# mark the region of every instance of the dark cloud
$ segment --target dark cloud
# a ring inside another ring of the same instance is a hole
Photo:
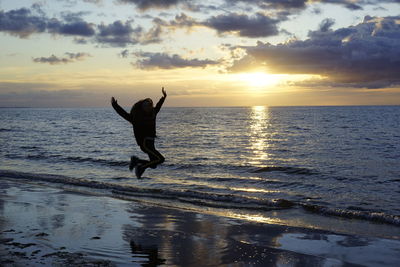
[[[185,68],[188,67],[205,67],[209,65],[215,65],[220,63],[217,61],[207,59],[203,60],[195,59],[185,59],[178,55],[177,54],[171,55],[164,53],[139,52],[134,54],[139,58],[134,65],[142,69],[156,69],[154,68],[163,69]]]
[[[156,42],[161,40],[161,35],[164,31],[164,29],[174,30],[178,28],[185,28],[189,29],[195,27],[207,27],[215,30],[220,34],[235,34],[239,36],[252,38],[273,36],[279,33],[277,25],[280,21],[288,19],[285,12],[283,15],[278,14],[280,18],[278,19],[271,18],[263,14],[258,13],[253,16],[249,16],[242,14],[232,13],[225,15],[214,16],[204,21],[199,21],[183,13],[176,15],[173,20],[168,21],[158,18],[153,19],[154,27],[145,35],[152,36],[152,38],[148,37],[146,38]]]
[[[85,11],[77,12],[73,12],[65,11],[61,13],[61,16],[65,22],[75,22],[84,20],[81,18],[86,15],[90,15],[92,13],[88,12],[83,12]]]
[[[50,33],[64,35],[71,35],[89,37],[94,35],[95,34],[94,25],[90,23],[88,23],[84,21],[77,21],[69,23],[63,23],[57,20],[54,19],[48,22],[48,30]]]
[[[94,24],[84,21],[82,17],[91,13],[85,12],[79,12],[75,13],[71,12],[64,12],[61,14],[64,22],[58,22],[56,19],[54,22],[54,19],[49,22],[49,32],[65,35],[72,35],[88,37],[93,36],[95,33]]]
[[[0,11],[0,31],[6,32],[10,34],[18,36],[21,38],[25,38],[34,33],[40,33],[46,31],[47,27],[47,19],[41,16],[32,14],[31,10],[26,8],[20,8],[22,9],[13,10],[7,11],[9,12]]]
[[[220,34],[225,33],[235,33],[243,37],[249,37],[253,38],[258,37],[264,37],[273,36],[278,34],[277,24],[280,20],[273,19],[263,14],[259,13],[252,17],[242,14],[232,13],[227,15],[223,15],[213,16],[203,23],[203,25],[214,29]]]
[[[366,4],[366,1],[362,0],[358,0],[354,1],[350,0],[321,0],[318,2],[333,4],[335,4],[343,6],[351,10],[359,10],[363,9],[362,6]],[[368,3],[373,4],[373,1],[368,1]]]
[[[91,36],[95,33],[93,25],[84,21],[76,15],[73,17],[69,17],[67,21],[61,21],[55,18],[50,19],[46,17],[38,5],[34,5],[31,9],[23,8],[6,12],[0,10],[0,31],[3,31],[13,35],[19,36],[21,38],[26,38],[35,33],[39,33],[48,32],[53,34],[85,36]]]
[[[269,72],[276,73],[305,74],[313,74],[320,75],[333,84],[347,84],[351,86],[361,86],[375,88],[380,84],[386,86],[400,83],[400,26],[397,22],[400,17],[392,17],[380,18],[366,17],[363,22],[355,26],[331,30],[333,20],[326,20],[322,22],[319,29],[309,33],[309,38],[305,40],[294,40],[287,43],[275,45],[259,42],[256,46],[248,47],[242,47],[246,51],[246,56],[234,62],[231,71],[239,71],[257,67],[267,67]]]
[[[327,18],[328,19],[324,19],[320,24],[319,27],[319,31],[321,32],[325,32],[329,31],[331,27],[335,24],[335,21],[333,19]]]
[[[139,42],[140,35],[143,31],[141,27],[133,28],[132,25],[132,21],[123,22],[119,20],[107,25],[103,24],[99,25],[98,28],[99,32],[96,37],[96,41],[100,43],[105,44],[112,46],[119,47],[124,47],[129,44],[135,44]]]
[[[75,13],[69,12],[63,12],[61,15],[62,19],[53,18],[49,18],[45,16],[39,5],[35,4],[31,9],[23,8],[6,12],[0,10],[0,31],[15,35],[21,38],[28,38],[30,35],[45,32],[56,35],[74,36],[74,42],[78,44],[86,44],[90,42],[98,43],[106,46],[117,47],[124,47],[128,45],[134,45],[138,43],[144,45],[152,43],[160,43],[163,31],[161,22],[155,19],[151,28],[146,31],[141,26],[133,27],[133,20],[123,21],[117,20],[112,23],[96,25],[85,21],[82,17],[91,13],[85,12],[79,12]]]
[[[195,19],[183,13],[179,14],[181,15],[176,15],[175,18],[168,23],[168,26],[181,28],[184,27],[190,28],[196,26],[201,26],[205,24],[203,23],[197,22]]]
[[[316,2],[334,4],[343,6],[351,10],[358,10],[363,9],[364,6],[369,5],[378,5],[383,3],[381,2],[390,3],[400,3],[400,0],[325,0],[316,0],[312,1],[308,0],[223,0],[219,1],[219,5],[205,5],[199,0],[118,0],[120,3],[133,4],[140,10],[147,10],[153,8],[162,9],[166,9],[174,7],[180,4],[185,8],[193,12],[205,12],[224,8],[228,8],[241,3],[240,7],[249,10],[253,7],[258,7],[267,10],[275,9],[284,10],[290,9],[290,12],[298,12],[295,10],[302,10],[312,3]]]
[[[154,19],[153,23],[162,29],[163,28],[168,28],[172,30],[179,28],[206,27],[216,30],[220,34],[235,34],[239,36],[252,38],[261,37],[266,37],[276,35],[279,33],[277,25],[280,21],[286,19],[285,15],[280,19],[274,19],[260,13],[258,13],[253,16],[248,16],[244,14],[231,13],[227,15],[220,15],[211,17],[204,21],[199,21],[183,13],[176,15],[174,19],[169,21],[163,20],[159,18]]]
[[[177,6],[178,4],[182,4],[187,9],[194,12],[207,11],[220,9],[220,6],[212,5],[205,5],[199,0],[147,0],[117,0],[122,3],[134,4],[138,9],[142,10],[146,10],[151,8],[166,9]],[[304,8],[308,0],[221,0],[219,4],[225,7],[231,6],[234,4],[239,3],[250,4],[254,6],[258,6],[265,9],[276,8],[286,9],[287,8]],[[225,1],[225,5],[222,5],[224,3]]]
[[[64,64],[70,63],[78,61],[83,60],[87,57],[91,55],[87,53],[70,53],[69,52],[65,53],[66,57],[61,58],[54,55],[48,56],[50,57],[45,57],[33,58],[33,61],[37,63],[46,63],[51,65]]]
[[[280,9],[297,8],[295,9],[303,8],[305,7],[308,0],[224,0],[228,3],[243,3],[247,4],[256,5],[264,9]]]
[[[305,9],[308,6],[313,3],[318,2],[326,4],[333,4],[342,6],[347,8],[351,10],[361,10],[364,6],[371,5],[379,5],[383,3],[400,3],[400,0],[337,0],[312,0],[314,1],[306,0],[225,0],[226,3],[231,5],[240,3],[249,5],[253,6],[257,6],[265,10],[278,9],[283,10],[292,9],[291,12],[296,12],[296,9],[299,10]]]
[[[153,26],[149,29],[147,31],[140,29],[142,31],[138,31],[136,37],[137,42],[143,45],[154,43],[162,43],[162,36],[165,32],[169,30],[173,31],[178,28],[191,28],[197,26],[203,26],[202,24],[196,21],[192,18],[183,13],[179,15],[176,15],[174,19],[169,21],[164,20],[159,18],[154,18],[152,22]]]
[[[139,10],[146,10],[151,8],[166,9],[175,6],[180,3],[188,2],[190,0],[118,0],[119,2],[124,3],[128,3],[135,4]]]
[[[220,7],[213,5],[207,5],[199,4],[188,2],[184,4],[184,8],[192,12],[201,12],[206,13],[219,10],[221,9]]]

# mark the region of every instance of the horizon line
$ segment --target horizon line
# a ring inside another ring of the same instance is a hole
[[[388,106],[400,106],[400,102],[399,104],[358,104],[354,105],[350,104],[346,104],[340,105],[341,104],[323,105],[252,105],[222,106],[165,106],[162,108],[245,108],[262,106],[265,107],[357,107]],[[29,109],[54,108],[54,109],[61,108],[66,108],[71,109],[78,108],[76,109],[83,108],[107,108],[112,106],[56,106],[58,107],[52,106],[45,106],[41,107],[31,106],[0,106],[0,109],[13,108],[17,109],[21,109],[25,108]],[[128,107],[127,105],[122,107]]]

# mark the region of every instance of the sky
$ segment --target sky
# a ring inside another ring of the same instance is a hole
[[[113,95],[122,106],[129,106],[140,99],[151,97],[156,101],[161,95],[161,87],[165,87],[169,96],[165,106],[246,106],[263,105],[267,106],[318,105],[400,105],[400,0],[148,0],[0,0],[0,107],[105,107],[110,105],[110,99]]]

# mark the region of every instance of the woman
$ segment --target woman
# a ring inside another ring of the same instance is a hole
[[[156,168],[158,164],[164,163],[165,159],[155,148],[154,144],[154,140],[156,136],[156,117],[167,96],[166,92],[162,86],[162,93],[163,95],[154,108],[153,102],[149,97],[134,104],[129,115],[122,107],[118,105],[117,101],[113,96],[111,99],[111,103],[116,112],[122,117],[132,124],[135,138],[137,143],[143,152],[149,155],[149,160],[142,160],[134,156],[131,157],[131,162],[129,168],[131,171],[135,166],[135,174],[139,179],[148,167],[152,168]]]

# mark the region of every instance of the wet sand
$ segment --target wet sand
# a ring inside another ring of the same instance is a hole
[[[0,183],[0,266],[53,265],[90,266],[280,266],[400,266],[400,241],[396,240],[366,236],[344,234],[320,230],[254,222],[163,207],[84,193],[18,182],[2,179]]]

